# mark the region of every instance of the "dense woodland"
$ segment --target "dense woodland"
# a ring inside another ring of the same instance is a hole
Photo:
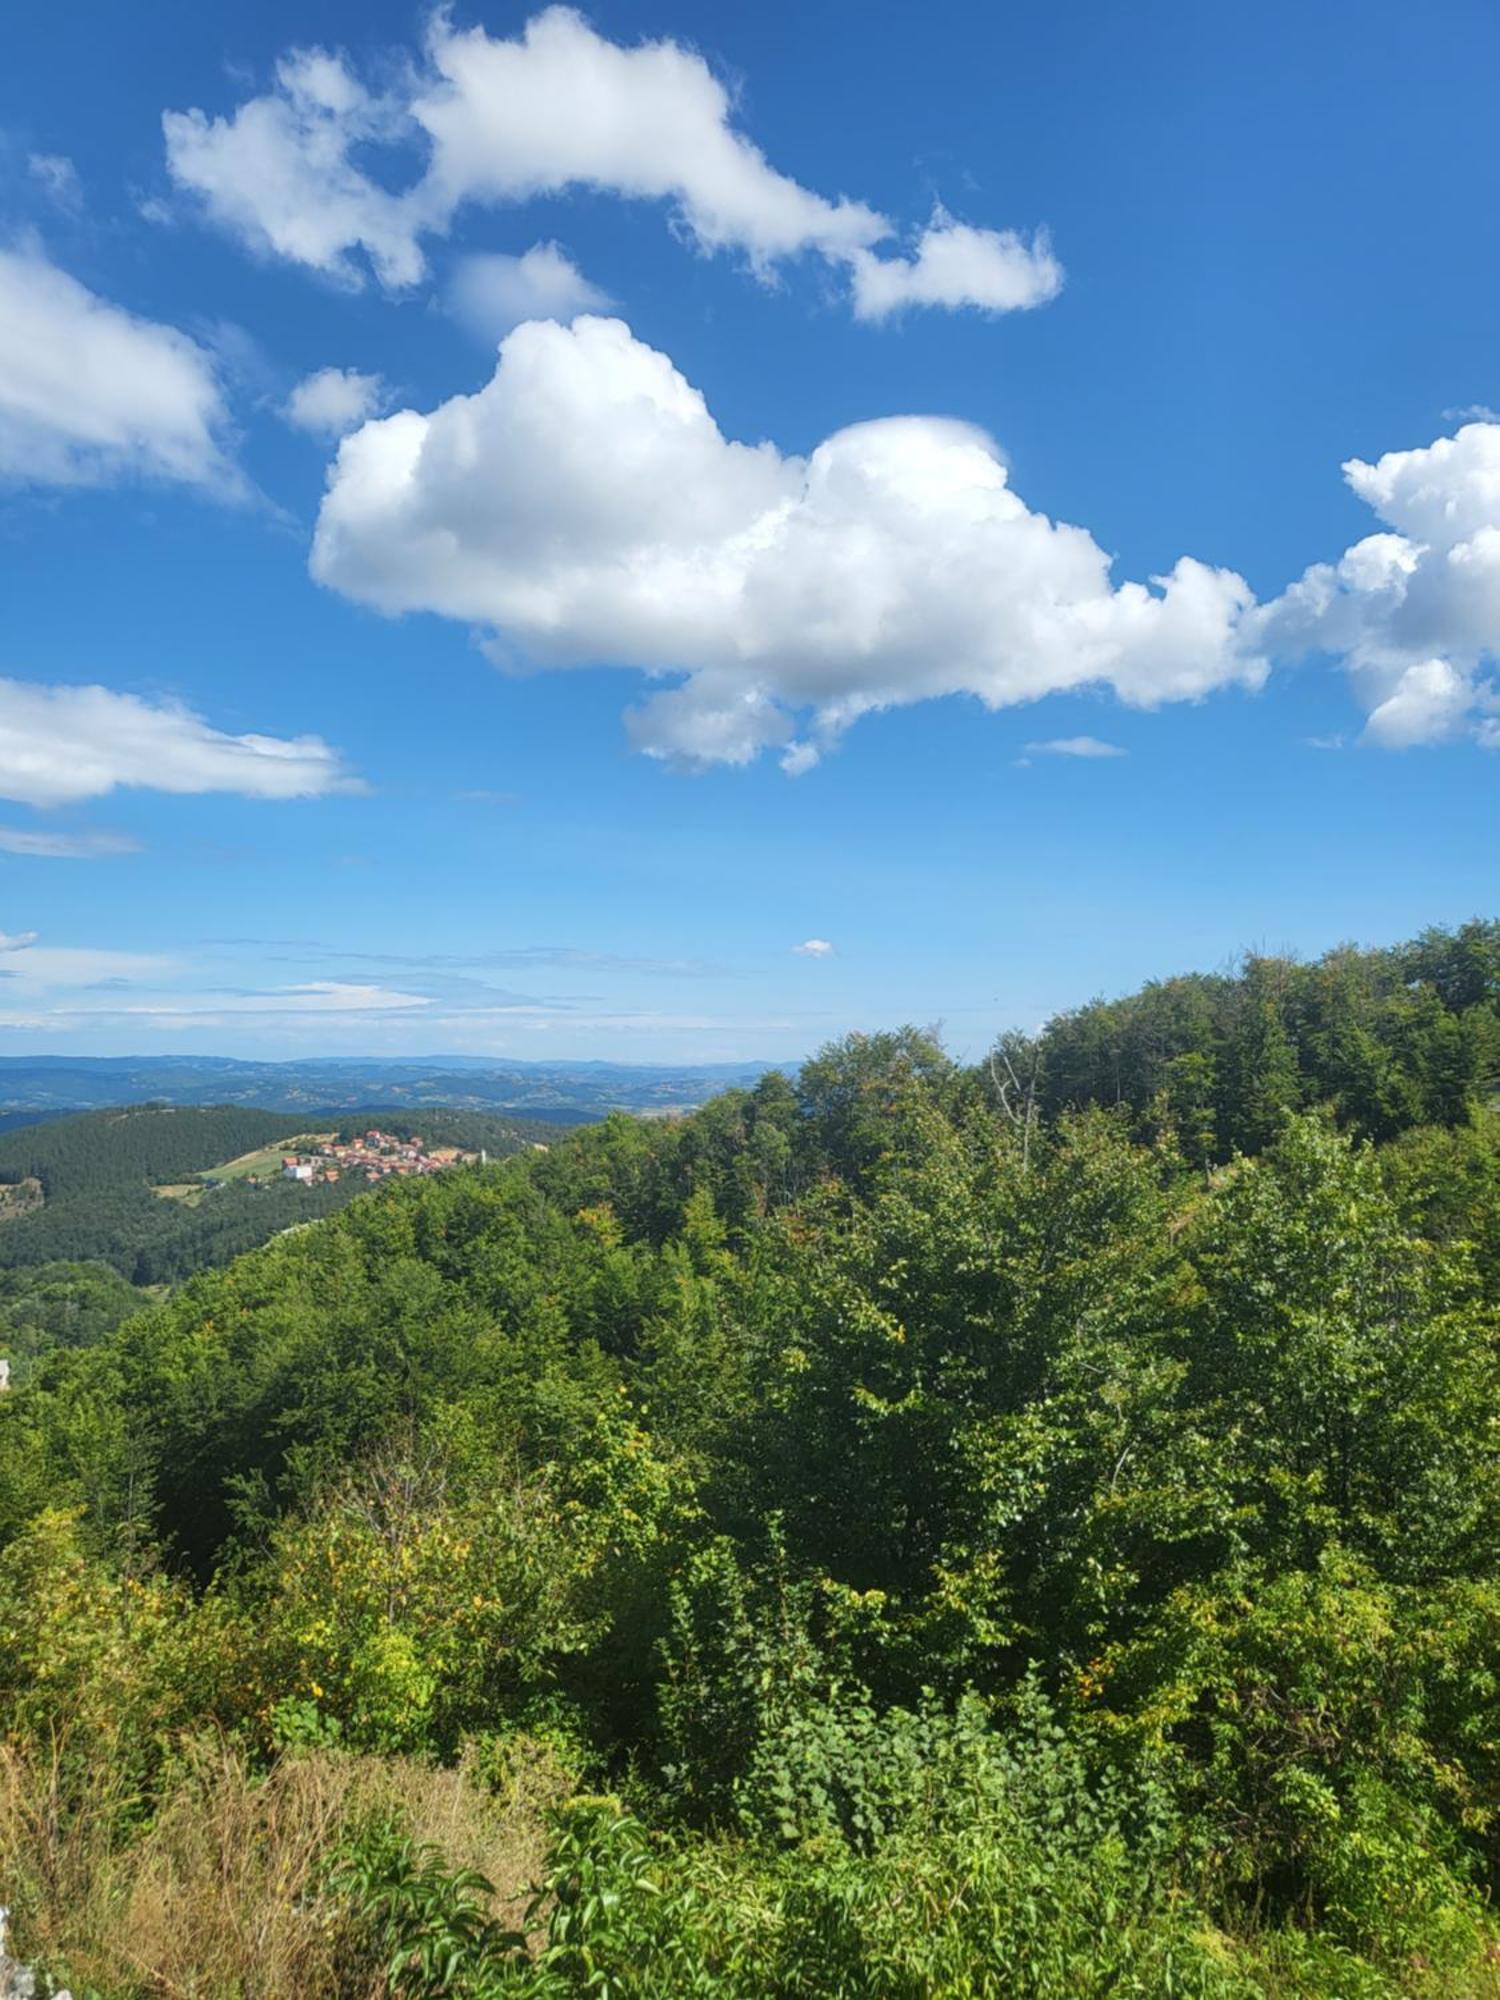
[[[62,1202],[130,1179],[144,1184],[181,1182],[212,1166],[277,1141],[300,1128],[284,1115],[241,1107],[179,1108],[159,1102],[129,1108],[101,1111],[29,1126],[0,1137],[0,1179],[38,1178],[50,1202]]]
[[[0,1875],[24,1952],[102,2000],[169,1996],[810,1996],[1377,2000],[1500,1997],[1500,1108],[1500,924],[1475,923],[1399,950],[1248,964],[1080,1010],[966,1068],[920,1031],[849,1039],[671,1124],[618,1117],[519,1159],[382,1190],[189,1284],[96,1340],[53,1344],[0,1409]]]

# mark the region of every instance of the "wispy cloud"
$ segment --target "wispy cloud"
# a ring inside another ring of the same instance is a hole
[[[1027,756],[1055,756],[1079,759],[1108,759],[1125,757],[1128,753],[1121,747],[1089,735],[1030,742],[1025,747]]]
[[[0,826],[0,852],[31,858],[86,859],[119,856],[140,852],[140,843],[129,835],[102,831],[71,834]]]
[[[0,933],[0,978],[41,991],[57,988],[87,988],[106,981],[162,980],[177,971],[177,961],[163,954],[129,952],[106,948],[45,945],[34,930],[12,934]]]
[[[29,175],[38,184],[55,207],[69,215],[78,213],[82,205],[82,187],[73,161],[65,155],[34,152],[28,156],[27,167]]]
[[[707,960],[626,954],[562,945],[503,947],[464,953],[377,952],[347,949],[319,940],[220,938],[203,940],[205,945],[273,952],[280,963],[330,963],[380,967],[388,970],[444,972],[558,970],[664,977],[706,978],[731,976],[727,967]]]
[[[259,991],[233,992],[210,990],[132,1002],[114,1011],[130,1017],[170,1016],[177,1019],[222,1018],[243,1015],[278,1017],[309,1014],[379,1014],[424,1009],[432,1004],[429,997],[376,985],[337,981],[316,981]]]

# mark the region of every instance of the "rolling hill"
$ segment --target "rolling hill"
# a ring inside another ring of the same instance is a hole
[[[263,1110],[241,1105],[177,1106],[158,1103],[94,1111],[0,1133],[0,1194],[15,1192],[0,1208],[0,1269],[36,1266],[61,1261],[101,1261],[137,1285],[171,1284],[263,1242],[283,1228],[335,1211],[361,1190],[358,1181],[308,1187],[230,1176],[207,1187],[197,1200],[161,1200],[160,1189],[182,1190],[254,1150],[282,1146],[316,1126],[326,1130],[347,1123],[381,1122],[405,1135],[412,1123],[399,1112],[365,1112],[349,1121],[336,1109],[325,1114]],[[503,1158],[556,1135],[553,1127],[472,1111],[448,1113],[432,1107],[422,1112],[421,1131],[432,1141]]]

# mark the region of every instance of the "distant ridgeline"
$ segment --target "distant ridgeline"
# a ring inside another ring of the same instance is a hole
[[[409,1128],[436,1144],[502,1157],[557,1135],[554,1128],[481,1113],[425,1110],[419,1120],[374,1109],[351,1119],[347,1113],[277,1113],[240,1106],[178,1107],[155,1104],[87,1113],[0,1133],[0,1268],[44,1265],[59,1261],[100,1260],[137,1285],[171,1284],[255,1246],[284,1228],[330,1213],[362,1190],[357,1180],[311,1186],[283,1183],[272,1166],[263,1182],[216,1176],[214,1170],[314,1130],[362,1130],[372,1122],[406,1137]],[[162,1188],[191,1200],[162,1198]]]
[[[215,1057],[79,1058],[0,1056],[0,1131],[19,1119],[159,1101],[195,1107],[245,1106],[296,1116],[356,1116],[374,1107],[420,1119],[431,1107],[561,1123],[587,1122],[617,1109],[663,1112],[691,1108],[724,1088],[753,1083],[767,1066],[763,1063],[652,1065],[597,1062],[506,1062],[456,1057],[403,1060],[369,1058],[257,1062]]]

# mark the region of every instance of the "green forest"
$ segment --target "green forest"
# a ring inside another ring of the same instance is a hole
[[[1479,921],[1390,950],[1269,958],[1080,1008],[965,1065],[920,1029],[851,1037],[672,1122],[616,1116],[506,1161],[377,1190],[115,1322],[108,1298],[75,1307],[0,1406],[0,1884],[19,1954],[82,2000],[381,2000],[678,2000],[919,2000],[1500,2000],[1500,923]]]

